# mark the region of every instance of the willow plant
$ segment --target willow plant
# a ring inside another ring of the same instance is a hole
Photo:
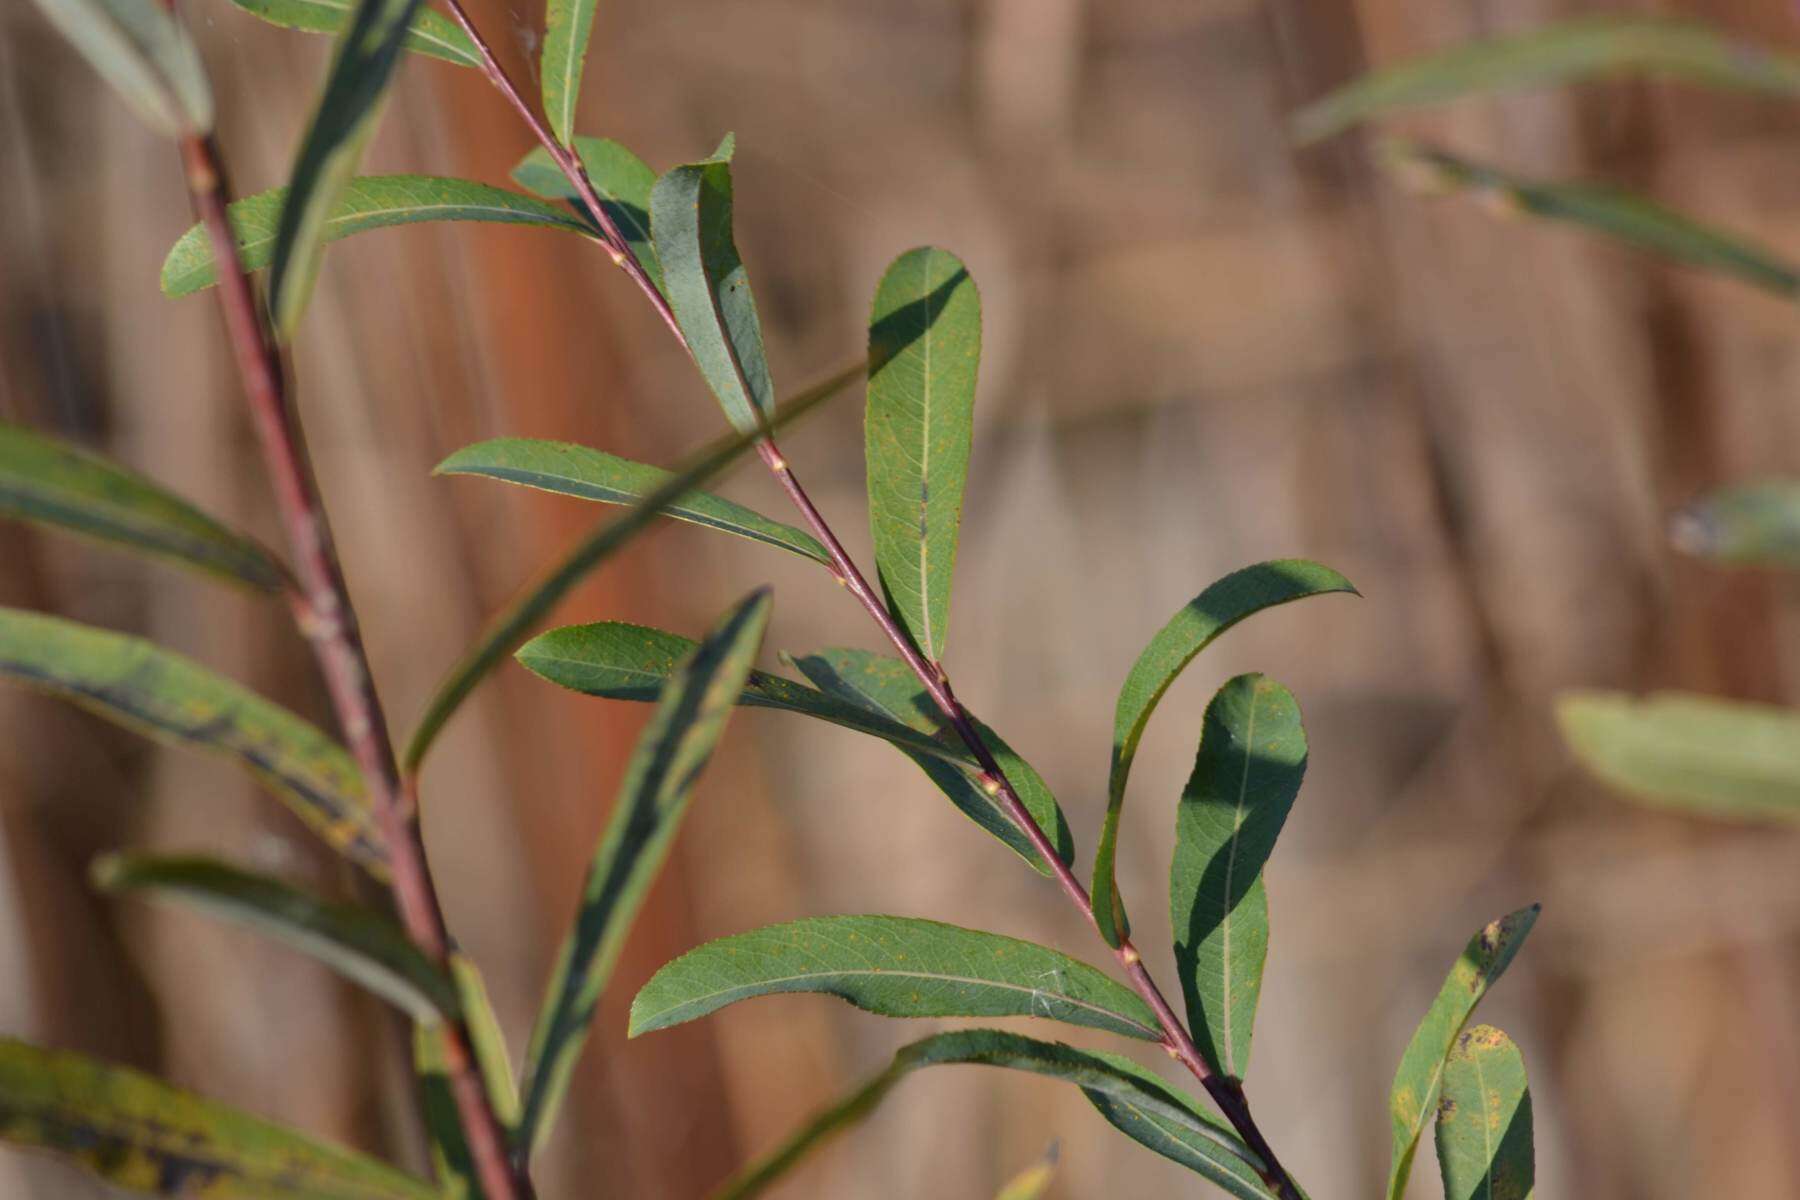
[[[978,1027],[928,1036],[721,1187],[721,1196],[754,1195],[920,1067],[980,1063],[1074,1083],[1118,1131],[1240,1198],[1294,1200],[1304,1195],[1253,1116],[1244,1085],[1271,924],[1262,872],[1301,787],[1308,751],[1296,698],[1261,674],[1229,679],[1205,708],[1194,769],[1176,805],[1169,889],[1179,1001],[1169,1001],[1135,942],[1114,866],[1131,766],[1145,728],[1174,679],[1230,626],[1274,605],[1354,590],[1338,572],[1297,559],[1256,563],[1216,581],[1176,611],[1127,672],[1116,706],[1108,801],[1089,880],[1078,875],[1074,834],[1045,780],[958,699],[943,665],[981,349],[981,298],[965,264],[937,247],[902,253],[875,287],[865,360],[778,404],[747,272],[733,240],[732,144],[659,175],[618,142],[576,135],[574,114],[594,0],[549,0],[540,109],[515,87],[456,0],[442,14],[411,0],[238,0],[265,20],[336,35],[338,48],[286,185],[232,203],[211,125],[213,104],[199,56],[174,14],[147,0],[38,0],[48,14],[182,157],[198,222],[168,253],[161,282],[172,297],[211,289],[218,298],[289,545],[281,556],[125,469],[25,428],[0,429],[0,510],[161,556],[287,601],[330,689],[337,738],[158,645],[44,615],[0,609],[0,675],[54,692],[157,738],[235,759],[392,899],[346,905],[219,861],[122,853],[95,866],[100,887],[196,905],[315,954],[413,1019],[421,1104],[435,1152],[429,1178],[329,1145],[139,1074],[14,1040],[0,1042],[0,1137],[63,1154],[121,1186],[165,1193],[345,1200],[532,1196],[531,1159],[552,1131],[631,923],[678,832],[697,779],[737,705],[779,708],[882,739],[913,761],[949,800],[1085,916],[1114,962],[1111,974],[1048,945],[896,914],[814,916],[709,942],[662,967],[635,995],[627,1034],[647,1035],[772,992],[823,992],[887,1017],[1032,1017],[1100,1031],[1173,1057],[1218,1110],[1127,1056]],[[627,507],[601,522],[494,619],[447,675],[399,752],[390,738],[293,408],[287,363],[325,243],[383,225],[447,219],[515,223],[586,241],[624,270],[690,357],[732,431],[670,471],[583,446],[508,438],[463,448],[438,468]],[[517,1070],[471,963],[447,931],[417,818],[419,768],[463,698],[508,655],[560,687],[655,707],[627,768]],[[785,674],[756,669],[772,598],[760,587],[731,603],[700,638],[614,621],[533,632],[572,585],[659,516],[704,526],[810,559],[868,614],[891,653],[829,648],[784,657]],[[1492,923],[1469,942],[1402,1057],[1390,1098],[1394,1143],[1387,1195],[1399,1197],[1428,1124],[1451,1196],[1523,1196],[1532,1189],[1531,1104],[1518,1049],[1500,1031],[1468,1022],[1533,925],[1535,905]],[[461,179],[356,173],[385,89],[409,51],[483,72],[538,143],[512,173],[519,191]],[[780,427],[865,376],[868,501],[876,568],[873,583],[851,559],[775,440]],[[799,517],[790,525],[701,490],[711,477],[750,451],[775,475]],[[1003,1196],[1036,1196],[1048,1184],[1053,1155],[1003,1185]]]

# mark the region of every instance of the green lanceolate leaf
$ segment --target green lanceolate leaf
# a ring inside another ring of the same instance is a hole
[[[1678,692],[1655,693],[1643,698],[1623,693],[1576,691],[1559,697],[1556,714],[1564,737],[1582,763],[1606,783],[1645,803],[1711,817],[1756,820],[1800,820],[1800,712],[1788,708]]]
[[[432,1021],[459,1013],[458,999],[449,979],[431,964],[398,926],[386,917],[364,908],[327,902],[279,880],[206,858],[124,854],[104,857],[95,863],[92,874],[97,887],[112,893],[137,893],[186,905],[255,930],[308,955],[401,1008],[418,1021]]]
[[[794,665],[824,693],[909,728],[966,754],[959,737],[943,718],[918,679],[902,661],[854,649],[829,649],[794,660]],[[963,765],[900,747],[963,813],[1014,851],[1043,875],[1052,870],[1021,830]],[[1073,861],[1073,836],[1058,804],[1039,774],[989,729],[977,722],[978,730],[1027,809],[1066,864]]]
[[[632,253],[659,291],[663,289],[662,269],[651,236],[650,204],[656,173],[629,149],[611,139],[576,137],[573,146],[606,213]],[[528,153],[510,173],[515,183],[546,199],[567,201],[588,215],[572,183],[541,145]]]
[[[1273,560],[1241,569],[1216,581],[1180,610],[1150,641],[1128,674],[1116,704],[1108,806],[1097,853],[1093,880],[1094,916],[1103,937],[1114,947],[1129,928],[1114,882],[1119,825],[1129,773],[1146,725],[1163,695],[1194,657],[1232,625],[1262,610],[1304,597],[1334,593],[1355,593],[1355,588],[1339,573],[1307,560]]]
[[[1436,1142],[1446,1200],[1528,1200],[1534,1189],[1534,1162],[1532,1106],[1524,1063],[1517,1047],[1502,1030],[1482,1024],[1462,1034],[1449,1054],[1444,1071],[1442,1098],[1437,1109]]]
[[[450,670],[434,693],[407,744],[404,767],[415,771],[444,725],[483,677],[521,645],[568,591],[650,525],[665,510],[730,466],[763,435],[759,432],[730,434],[701,451],[633,508],[589,532],[489,622],[477,640]],[[800,393],[782,405],[769,427],[776,429],[814,409],[864,372],[860,363]]]
[[[330,242],[375,228],[439,221],[469,221],[521,225],[559,230],[591,236],[591,230],[572,214],[533,198],[468,180],[414,175],[364,176],[350,181],[316,232],[321,242]],[[228,210],[245,270],[258,270],[270,264],[288,189],[278,187],[232,203]],[[161,284],[165,294],[176,298],[212,286],[218,281],[205,227],[195,224],[171,248],[162,267]]]
[[[1770,480],[1719,489],[1681,510],[1671,521],[1670,538],[1676,548],[1686,553],[1727,563],[1800,569],[1800,480]]]
[[[1158,1121],[1150,1147],[1183,1163],[1243,1200],[1265,1200],[1270,1194],[1259,1181],[1253,1156],[1224,1123],[1204,1111],[1197,1102],[1126,1058],[1009,1033],[977,1029],[940,1034],[902,1047],[888,1066],[837,1102],[819,1112],[772,1152],[758,1159],[716,1191],[712,1200],[744,1200],[761,1194],[784,1177],[811,1152],[870,1115],[896,1084],[920,1068],[947,1065],[983,1065],[1022,1071],[1068,1082],[1080,1087],[1111,1121],[1113,1112],[1138,1114],[1142,1121]]]
[[[867,481],[873,542],[880,578],[896,615],[922,654],[933,663],[942,659],[972,439],[974,406],[981,344],[981,305],[976,287],[964,265],[950,253],[930,247],[911,250],[894,260],[878,286],[869,325],[869,378],[865,426]]]
[[[450,978],[458,997],[473,1055],[498,1119],[509,1128],[516,1126],[521,1112],[521,1103],[517,1088],[517,1080],[503,1034],[483,977],[475,963],[463,954],[453,951],[449,957]]]
[[[1404,1052],[1390,1092],[1392,1151],[1387,1200],[1399,1200],[1410,1174],[1419,1137],[1437,1108],[1446,1058],[1484,994],[1504,972],[1529,933],[1540,911],[1534,904],[1488,924],[1468,943]]]
[[[437,1200],[433,1186],[378,1161],[175,1088],[149,1076],[71,1053],[46,1050],[12,1039],[0,1037],[0,1141],[59,1155],[118,1187],[138,1192],[192,1197],[196,1200]]]
[[[573,141],[576,112],[587,51],[596,9],[596,0],[548,0],[545,8],[546,24],[540,62],[543,106],[553,133],[562,144],[569,145]]]
[[[283,588],[286,572],[267,550],[250,538],[230,530],[155,483],[108,460],[22,426],[0,423],[0,515],[54,525],[192,565],[223,578],[273,592]]]
[[[805,992],[835,995],[866,1011],[893,1017],[964,1016],[1038,1016],[1150,1040],[1161,1037],[1153,1012],[1132,992],[1097,970],[1057,951],[1022,940],[926,920],[888,916],[837,916],[804,919],[712,941],[663,966],[638,994],[631,1009],[630,1034],[634,1036],[691,1021],[740,1000],[774,993]]]
[[[64,697],[100,715],[163,742],[218,753],[246,767],[327,842],[380,878],[386,878],[386,853],[354,761],[335,741],[298,717],[188,659],[141,639],[17,609],[0,608],[0,677]]]
[[[462,448],[438,465],[433,473],[478,475],[579,498],[620,505],[636,505],[673,477],[671,472],[580,445],[523,438],[501,438]],[[663,511],[667,517],[716,529],[784,549],[828,566],[831,560],[822,545],[810,534],[722,498],[698,491],[685,494]]]
[[[355,0],[231,0],[237,7],[268,22],[285,28],[336,35],[342,32],[350,22]],[[429,8],[420,8],[412,17],[402,44],[404,49],[463,66],[480,67],[483,61],[478,49],[463,30],[450,19]]]
[[[413,1063],[419,1098],[419,1110],[429,1142],[434,1176],[439,1186],[440,1200],[485,1200],[461,1123],[450,1074],[449,1054],[443,1040],[444,1026],[440,1023],[420,1023],[413,1025]]]
[[[1178,805],[1170,893],[1176,958],[1192,1033],[1207,1061],[1218,1073],[1240,1078],[1246,1073],[1269,936],[1268,902],[1261,873],[1300,788],[1307,761],[1307,745],[1298,704],[1288,690],[1261,675],[1234,677],[1219,690],[1206,710],[1196,764]]]
[[[1466,191],[1492,200],[1500,211],[1575,224],[1678,263],[1729,276],[1786,298],[1800,293],[1800,268],[1767,248],[1705,224],[1633,192],[1603,184],[1545,182],[1526,179],[1429,147],[1392,139],[1383,149],[1388,162],[1406,179],[1431,191]]]
[[[1053,1140],[1040,1159],[1006,1181],[996,1194],[995,1200],[1038,1200],[1046,1194],[1054,1181],[1060,1156],[1059,1144]]]
[[[1720,87],[1789,94],[1800,93],[1800,59],[1733,39],[1696,23],[1635,16],[1609,15],[1573,19],[1548,25],[1525,33],[1470,42],[1370,73],[1314,103],[1295,116],[1292,126],[1301,142],[1321,139],[1388,112],[1440,103],[1470,95],[1543,86],[1625,74],[1664,76]]]
[[[651,210],[654,241],[663,272],[665,293],[700,370],[733,426],[741,432],[755,432],[770,415],[773,393],[759,321],[746,270],[733,240],[732,138],[728,135],[712,158],[672,169],[658,180],[652,192]]]
[[[39,8],[149,127],[168,136],[207,134],[212,128],[215,106],[200,54],[173,12],[154,0],[36,0]]]
[[[528,1150],[542,1144],[564,1096],[603,991],[648,888],[659,873],[685,813],[697,777],[706,764],[741,693],[766,628],[771,603],[767,589],[755,592],[726,613],[705,639],[674,668],[630,760],[605,833],[591,862],[574,927],[562,946],[530,1044],[519,1143]]]

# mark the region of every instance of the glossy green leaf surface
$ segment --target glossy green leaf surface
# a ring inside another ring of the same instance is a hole
[[[1374,71],[1310,105],[1293,119],[1295,134],[1302,141],[1315,141],[1391,111],[1435,104],[1477,94],[1582,81],[1591,78],[1635,74],[1670,77],[1720,87],[1789,94],[1800,93],[1800,59],[1727,36],[1698,23],[1618,14],[1569,19],[1523,33],[1461,43],[1448,49]]]
[[[616,140],[577,136],[573,146],[603,206],[632,253],[659,290],[663,289],[662,269],[652,240],[650,208],[656,173],[635,154]],[[510,173],[515,183],[546,199],[565,201],[583,207],[574,186],[541,145],[528,153]]]
[[[672,169],[657,181],[651,197],[652,230],[668,299],[700,370],[735,429],[754,433],[772,411],[773,391],[759,320],[747,273],[733,239],[733,189],[730,162],[735,144],[729,134],[712,158]]]
[[[231,0],[236,7],[275,25],[290,29],[335,35],[341,33],[349,23],[355,0]],[[405,49],[463,66],[481,67],[482,59],[476,46],[453,20],[428,7],[421,7],[412,17],[402,44]]]
[[[1559,696],[1556,712],[1563,736],[1582,764],[1609,785],[1643,802],[1714,818],[1800,820],[1800,712],[1790,708],[1669,691],[1640,697],[1624,693],[1577,691]]]
[[[869,377],[865,423],[866,461],[871,527],[879,576],[894,613],[926,659],[935,662],[943,656],[973,430],[973,417],[981,344],[981,301],[965,265],[947,251],[926,247],[903,253],[888,269],[877,288],[869,325]]]
[[[547,228],[591,236],[591,231],[573,214],[537,199],[468,180],[416,175],[363,176],[350,181],[316,231],[321,242],[329,242],[370,230],[400,225],[444,221],[470,221]],[[231,203],[228,212],[246,271],[269,266],[288,189],[276,188]],[[161,270],[161,287],[172,298],[213,286],[218,280],[205,227],[195,224],[172,246]]]
[[[1800,569],[1800,480],[1767,480],[1722,488],[1703,497],[1679,511],[1671,521],[1670,538],[1676,548],[1686,553],[1727,563],[1775,567],[1789,570]]]
[[[691,1021],[743,999],[779,993],[806,992],[835,995],[866,1011],[893,1017],[1036,1016],[1150,1040],[1161,1037],[1154,1015],[1137,995],[1099,971],[1047,947],[1001,935],[926,920],[888,916],[834,916],[797,920],[709,942],[661,968],[636,996],[631,1009],[630,1034],[634,1036]]]
[[[1422,1131],[1437,1109],[1446,1059],[1483,996],[1505,971],[1529,933],[1540,911],[1534,904],[1488,924],[1472,938],[1453,967],[1402,1056],[1390,1093],[1392,1151],[1387,1198],[1397,1200],[1404,1192]]]
[[[672,472],[581,445],[521,438],[504,438],[481,442],[458,451],[439,464],[434,474],[478,475],[579,498],[620,505],[637,505],[674,477]],[[663,515],[785,549],[828,566],[830,559],[822,545],[806,531],[771,519],[734,502],[696,490],[683,495],[663,509]]]
[[[172,137],[210,132],[214,117],[214,102],[203,64],[194,44],[173,12],[153,0],[36,0],[37,7],[126,102],[136,115],[155,131]]]
[[[18,425],[0,423],[0,515],[57,526],[191,565],[229,580],[272,592],[282,588],[286,572],[256,541],[225,527],[159,485],[104,458]]]
[[[902,661],[855,649],[829,649],[793,660],[795,666],[825,694],[912,729],[966,756],[967,752],[912,671]],[[1044,875],[1052,872],[1022,831],[965,768],[939,757],[900,747],[962,812]],[[1073,836],[1058,803],[1039,774],[985,725],[977,722],[978,729],[1027,809],[1066,863],[1073,861]]]
[[[0,608],[0,676],[59,696],[164,743],[217,753],[244,766],[328,843],[378,877],[386,878],[385,851],[354,761],[334,740],[298,717],[188,659],[144,640],[22,610]]]
[[[433,1186],[378,1161],[186,1092],[146,1075],[71,1053],[45,1050],[11,1038],[0,1038],[0,1141],[53,1153],[122,1189],[202,1200],[436,1200]]]
[[[545,31],[540,60],[541,91],[543,106],[551,128],[558,141],[568,146],[573,139],[576,113],[587,51],[596,9],[596,0],[547,0],[545,7]]]
[[[519,1143],[528,1150],[542,1144],[566,1091],[604,989],[646,893],[663,866],[687,808],[695,782],[709,758],[740,695],[767,626],[771,599],[766,589],[756,591],[727,612],[702,642],[675,666],[629,761],[605,832],[590,865],[573,928],[562,945],[533,1034],[527,1062]]]
[[[451,984],[388,917],[362,907],[327,902],[282,881],[208,858],[120,854],[96,860],[92,878],[99,889],[116,894],[135,893],[184,905],[249,928],[308,955],[402,1009],[418,1021],[431,1021],[460,1012],[457,996]]]
[[[1152,638],[1127,675],[1116,704],[1107,811],[1097,852],[1093,881],[1094,913],[1103,937],[1114,946],[1129,927],[1115,887],[1115,865],[1119,825],[1129,773],[1145,728],[1163,695],[1194,657],[1234,624],[1267,608],[1305,597],[1336,593],[1355,593],[1355,588],[1339,573],[1307,560],[1273,560],[1247,567],[1219,579],[1188,603]]]
[[[1241,1078],[1246,1072],[1269,937],[1269,908],[1261,873],[1300,788],[1307,761],[1307,745],[1298,704],[1284,686],[1253,673],[1227,681],[1206,709],[1195,766],[1178,805],[1170,891],[1176,961],[1187,1009],[1189,1027],[1209,1064],[1219,1073]]]
[[[1481,1024],[1461,1035],[1447,1058],[1436,1125],[1437,1150],[1446,1200],[1527,1200],[1534,1191],[1534,1162],[1532,1105],[1524,1063],[1517,1046],[1500,1029]]]

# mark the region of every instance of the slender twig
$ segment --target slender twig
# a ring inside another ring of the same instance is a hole
[[[829,556],[829,569],[865,609],[917,677],[982,768],[981,783],[1050,866],[1061,889],[1097,929],[1089,894],[1026,807],[954,692],[941,665],[925,660],[875,593],[785,460],[771,435],[758,442],[758,452]],[[1262,1165],[1262,1178],[1282,1200],[1300,1200],[1300,1194],[1253,1120],[1240,1080],[1214,1073],[1142,962],[1142,957],[1128,937],[1121,936],[1114,952],[1127,979],[1157,1017],[1165,1049],[1200,1081]],[[690,348],[666,299],[645,273],[603,207],[578,155],[560,144],[517,89],[458,0],[445,0],[447,9],[481,52],[484,73],[526,124],[599,222],[609,253],[641,289],[684,348]]]

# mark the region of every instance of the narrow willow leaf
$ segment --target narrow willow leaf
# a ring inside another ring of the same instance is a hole
[[[1268,902],[1261,873],[1300,788],[1307,761],[1307,745],[1298,704],[1287,689],[1261,675],[1234,677],[1218,691],[1206,710],[1196,763],[1178,806],[1170,892],[1176,959],[1192,1032],[1207,1062],[1220,1074],[1240,1078],[1246,1073],[1269,936]]]
[[[1403,178],[1431,191],[1465,191],[1489,200],[1497,210],[1578,225],[1672,261],[1732,277],[1783,297],[1800,295],[1800,268],[1767,248],[1715,228],[1630,191],[1603,184],[1545,182],[1526,179],[1433,148],[1391,139],[1384,147],[1385,158]]]
[[[459,1014],[458,999],[449,979],[431,964],[398,926],[384,916],[364,908],[327,902],[274,878],[249,872],[209,858],[122,854],[103,857],[93,864],[95,886],[113,894],[139,893],[185,905],[254,930],[310,956],[404,1010],[418,1022]]]
[[[208,1200],[437,1200],[433,1186],[378,1161],[183,1091],[149,1076],[72,1053],[45,1050],[14,1039],[0,1037],[0,1141],[59,1155],[118,1187],[144,1193],[204,1197]]]
[[[1532,1106],[1524,1064],[1517,1046],[1501,1030],[1482,1024],[1461,1035],[1449,1055],[1444,1070],[1442,1099],[1437,1109],[1436,1142],[1446,1200],[1525,1200],[1533,1194],[1535,1180]]]
[[[1117,699],[1109,785],[1109,797],[1093,877],[1094,917],[1103,937],[1114,946],[1129,929],[1115,884],[1117,838],[1128,776],[1144,731],[1162,696],[1194,657],[1234,624],[1262,610],[1308,596],[1356,592],[1350,582],[1337,572],[1307,560],[1273,560],[1247,567],[1219,579],[1188,603],[1153,637],[1129,672]]]
[[[1800,820],[1800,712],[1789,708],[1676,692],[1655,693],[1642,698],[1623,693],[1576,691],[1559,696],[1556,713],[1563,737],[1583,764],[1605,782],[1642,802],[1715,818]]]
[[[975,284],[961,261],[946,251],[928,247],[905,252],[889,267],[877,289],[869,326],[869,375],[865,431],[870,520],[879,575],[896,616],[926,659],[935,662],[943,657],[971,442],[981,339],[981,304]]]
[[[1402,1056],[1390,1093],[1392,1152],[1387,1200],[1400,1200],[1409,1177],[1420,1134],[1437,1107],[1445,1060],[1481,999],[1507,968],[1533,926],[1540,910],[1535,904],[1488,924],[1469,941]]]
[[[1194,1168],[1230,1193],[1248,1200],[1263,1200],[1270,1195],[1259,1182],[1252,1155],[1224,1123],[1204,1111],[1199,1104],[1126,1058],[1004,1032],[977,1029],[939,1034],[903,1047],[886,1068],[809,1120],[777,1148],[753,1163],[714,1192],[712,1200],[749,1200],[778,1182],[810,1153],[870,1115],[897,1083],[920,1068],[943,1065],[984,1065],[1022,1071],[1068,1082],[1082,1088],[1091,1100],[1153,1115],[1179,1133],[1188,1155],[1206,1165]]]
[[[438,1183],[441,1200],[485,1200],[461,1123],[450,1074],[449,1053],[444,1042],[444,1025],[420,1022],[413,1025],[413,1063],[419,1094],[420,1113],[429,1142],[434,1176]]]
[[[539,1147],[548,1134],[586,1040],[598,1003],[645,895],[663,865],[686,810],[695,781],[706,764],[741,693],[766,628],[770,607],[769,592],[762,588],[734,606],[671,675],[630,760],[605,833],[590,865],[574,926],[562,946],[533,1034],[528,1058],[519,1144],[528,1151]]]
[[[1728,563],[1800,569],[1800,480],[1770,480],[1721,488],[1679,511],[1671,522],[1670,537],[1676,548],[1686,553]]]
[[[556,493],[610,504],[635,505],[673,478],[671,472],[580,445],[520,438],[501,438],[463,448],[440,463],[433,473],[479,475]],[[663,515],[785,549],[822,564],[830,565],[830,557],[817,539],[796,527],[770,519],[732,501],[697,491],[687,493],[666,507]]]
[[[829,649],[794,660],[798,669],[824,692],[915,730],[943,744],[962,750],[961,740],[940,715],[932,699],[904,662],[855,649]],[[939,757],[901,748],[961,811],[1047,877],[1052,870],[1025,835],[968,770]],[[1039,774],[988,728],[977,721],[978,730],[1027,809],[1066,863],[1073,862],[1073,837],[1059,805]]]
[[[960,1016],[1037,1016],[1150,1040],[1161,1037],[1154,1014],[1135,994],[1094,968],[1048,948],[1006,936],[919,919],[885,916],[839,916],[803,919],[709,942],[662,967],[637,995],[631,1009],[631,1037],[694,1020],[742,999],[778,993],[807,992],[835,995],[866,1011],[893,1017]]]
[[[1292,120],[1296,135],[1303,143],[1321,139],[1388,112],[1440,103],[1471,95],[1632,74],[1670,77],[1718,87],[1786,94],[1800,93],[1800,59],[1731,38],[1697,23],[1627,15],[1605,15],[1565,20],[1524,33],[1469,42],[1370,73],[1307,107]]]
[[[672,169],[658,180],[651,195],[652,228],[668,300],[700,370],[733,426],[741,432],[754,432],[767,420],[774,396],[759,321],[746,270],[733,240],[732,136],[728,135],[712,158]]]
[[[1040,1200],[1054,1181],[1060,1155],[1059,1143],[1052,1141],[1042,1157],[1037,1161],[1008,1180],[996,1194],[995,1200]]]
[[[663,290],[662,268],[652,240],[650,209],[656,173],[630,150],[612,139],[576,137],[573,146],[603,207],[641,266],[659,290]],[[572,183],[541,145],[526,155],[510,174],[516,183],[543,198],[570,202],[587,215]]]
[[[230,530],[155,483],[108,460],[22,426],[0,423],[0,515],[54,525],[188,564],[230,580],[273,592],[284,586],[285,571],[266,549],[250,538]]]
[[[691,652],[696,643],[677,634],[616,621],[553,629],[525,644],[515,656],[521,665],[558,686],[602,698],[653,702],[680,660]],[[942,758],[972,771],[977,767],[971,755],[960,743],[941,741],[857,703],[851,703],[789,679],[759,671],[750,672],[739,703],[798,713],[887,740],[911,754]]]
[[[489,622],[474,645],[454,664],[432,697],[409,740],[404,760],[405,770],[415,771],[444,725],[483,677],[517,648],[569,590],[651,524],[663,511],[728,467],[758,441],[764,431],[731,434],[702,450],[662,485],[627,512],[596,527],[531,584],[510,605]],[[782,405],[769,427],[774,430],[814,409],[864,372],[859,363],[800,393]]]
[[[35,0],[39,8],[149,127],[169,136],[208,134],[214,120],[214,102],[204,67],[195,45],[172,11],[154,0]]]
[[[509,1128],[516,1127],[521,1114],[521,1103],[517,1088],[517,1080],[503,1034],[483,977],[475,963],[464,955],[453,951],[449,957],[450,978],[456,991],[473,1053],[490,1101],[500,1122]]]
[[[342,32],[350,22],[355,0],[231,0],[237,8],[283,28],[336,35]],[[469,67],[482,67],[482,59],[476,46],[454,21],[429,8],[422,7],[413,15],[402,43],[403,48],[445,61]]]
[[[571,145],[584,66],[596,8],[596,0],[546,0],[546,25],[540,61],[543,106],[553,133],[563,145]]]
[[[0,607],[0,676],[59,696],[164,743],[214,752],[238,762],[268,787],[327,842],[379,878],[386,878],[386,854],[355,763],[335,741],[298,717],[188,659],[141,639],[21,610]]]
[[[349,181],[316,234],[325,243],[373,229],[426,222],[461,221],[525,225],[592,236],[590,229],[570,213],[533,198],[468,180],[416,175],[363,176]],[[245,270],[258,270],[270,264],[288,189],[276,188],[233,202],[228,210]],[[205,227],[195,224],[172,246],[161,270],[161,287],[171,297],[184,296],[216,284],[216,269]]]

